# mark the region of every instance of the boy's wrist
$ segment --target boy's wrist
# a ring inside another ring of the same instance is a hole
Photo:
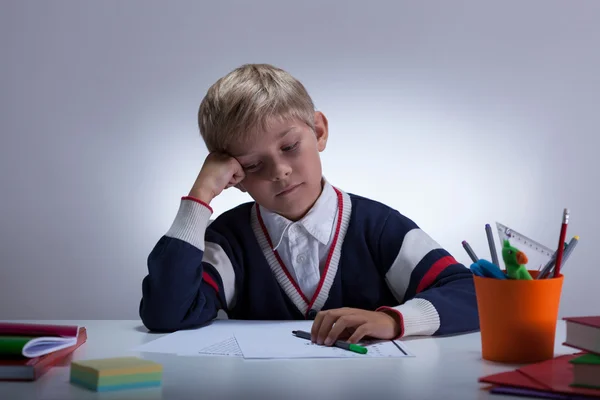
[[[404,334],[404,326],[403,315],[397,310],[393,308],[389,307],[380,307],[375,311],[381,312],[387,315],[394,321],[395,325],[395,339],[402,337]]]
[[[188,196],[196,199],[209,205],[210,203],[214,198],[214,196],[211,191],[210,191],[199,189],[192,188],[189,193]]]

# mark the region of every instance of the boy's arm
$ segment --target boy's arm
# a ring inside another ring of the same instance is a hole
[[[154,331],[172,331],[201,325],[214,319],[219,309],[231,310],[235,297],[236,279],[241,279],[241,268],[234,261],[230,245],[224,236],[207,227],[212,211],[209,205],[199,200],[189,197],[183,197],[177,215],[170,229],[157,243],[148,258],[148,274],[142,281],[142,298],[139,309],[140,317],[147,328]]]
[[[400,305],[389,307],[381,307],[377,311],[385,311],[396,317],[401,326],[400,336],[427,335],[440,335],[465,332],[479,329],[479,321],[472,272],[460,263],[423,231],[411,220],[392,209],[385,222],[379,240],[379,253],[381,265],[386,269],[385,277],[389,287]]]

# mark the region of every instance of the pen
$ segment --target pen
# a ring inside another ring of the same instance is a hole
[[[337,340],[333,345],[334,346],[343,349],[351,351],[362,354],[367,354],[367,348],[359,345],[349,343],[341,340]],[[296,336],[304,339],[311,340],[311,334],[307,332],[303,331],[296,330],[291,332]]]
[[[554,278],[558,277],[560,273],[560,269],[562,261],[564,249],[564,243],[569,217],[569,211],[566,207],[563,212],[563,217],[560,234],[558,245],[558,251],[556,259],[556,262],[554,270]]]
[[[463,240],[462,243],[463,246],[465,250],[474,263],[477,263],[478,259],[474,252],[470,246],[466,241],[467,240]]]
[[[486,224],[485,227],[487,237],[489,246],[492,260],[492,263],[499,267],[500,267],[498,256],[496,250],[491,227],[489,224]]]

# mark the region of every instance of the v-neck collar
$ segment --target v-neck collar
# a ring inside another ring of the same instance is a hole
[[[251,215],[251,225],[263,253],[276,279],[286,294],[304,316],[311,310],[319,311],[325,304],[338,269],[342,246],[349,223],[351,212],[351,201],[348,194],[334,187],[338,203],[338,216],[334,235],[323,272],[316,290],[311,299],[306,297],[292,277],[277,251],[273,249],[273,244],[263,221],[260,210],[256,203],[252,206]]]

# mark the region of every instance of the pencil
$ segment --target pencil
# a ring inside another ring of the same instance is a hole
[[[486,233],[491,255],[492,263],[499,267],[500,267],[498,256],[496,250],[491,227],[488,223],[485,226]]]
[[[560,234],[558,245],[558,250],[554,272],[554,277],[557,278],[560,273],[560,268],[564,251],[564,243],[569,217],[569,211],[566,207],[563,212],[563,216]]]
[[[466,241],[465,239],[464,241],[463,239],[462,244],[465,250],[474,263],[477,263],[478,259],[471,247]]]

